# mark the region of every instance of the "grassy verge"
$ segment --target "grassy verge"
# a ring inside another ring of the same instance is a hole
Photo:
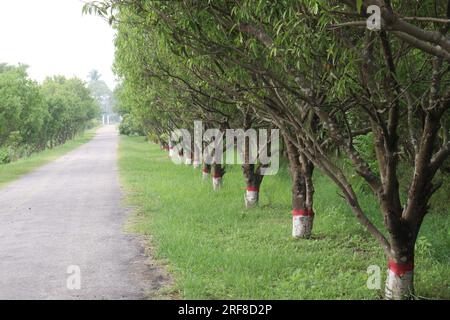
[[[134,231],[151,236],[157,259],[168,261],[169,268],[174,277],[176,290],[186,299],[376,299],[382,297],[382,290],[369,290],[366,285],[368,277],[367,268],[371,265],[380,265],[382,277],[382,288],[386,273],[386,262],[382,252],[375,241],[363,230],[342,200],[333,184],[320,174],[315,175],[316,190],[315,205],[316,217],[313,240],[291,240],[290,190],[289,177],[285,168],[278,175],[265,178],[261,191],[261,202],[259,208],[245,211],[243,204],[244,184],[240,168],[236,166],[228,168],[223,189],[217,193],[212,191],[211,181],[201,182],[200,171],[187,166],[175,166],[168,158],[167,153],[137,137],[121,137],[119,162],[121,177],[128,194],[128,201],[137,208]],[[450,257],[448,249],[450,245],[450,221],[448,212],[434,212],[425,219],[417,247],[416,286],[417,295],[430,298],[450,298]],[[370,196],[362,196],[362,205],[377,222],[382,223]]]
[[[34,154],[28,157],[22,158],[12,163],[0,165],[0,187],[3,187],[7,184],[43,165],[52,161],[72,150],[91,140],[95,135],[97,128],[93,128],[86,131],[78,136],[74,139],[52,149],[48,149],[42,152]]]

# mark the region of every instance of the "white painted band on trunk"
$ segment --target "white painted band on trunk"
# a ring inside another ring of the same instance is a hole
[[[259,198],[259,192],[257,191],[252,191],[246,190],[245,197],[244,196],[245,201],[245,204],[247,208],[253,207],[257,205]]]
[[[185,164],[187,165],[191,165],[192,163],[192,159],[187,157],[185,159]]]
[[[246,195],[247,199],[251,200],[252,199],[257,199],[259,195],[259,192],[257,191],[251,191],[247,190],[246,193]]]
[[[410,298],[413,293],[414,270],[406,272],[401,276],[392,271],[393,270],[388,269],[388,274],[385,287],[385,298],[389,300],[402,300]]]
[[[169,149],[169,157],[173,157],[174,155],[174,150],[173,149]]]
[[[222,186],[222,178],[220,177],[213,177],[213,186],[214,190],[219,190]]]
[[[210,174],[206,172],[202,172],[202,176],[203,180],[204,180],[208,179],[209,175]]]
[[[315,217],[307,216],[302,216],[297,215],[293,216],[293,220],[292,236],[296,238],[307,238],[311,236],[312,231],[313,219]]]
[[[194,168],[198,168],[200,166],[200,162],[198,160],[194,160],[193,162],[193,166]]]

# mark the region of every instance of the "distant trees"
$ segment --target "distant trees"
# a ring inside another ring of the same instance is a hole
[[[63,143],[72,138],[86,127],[90,120],[94,119],[99,113],[98,106],[90,96],[90,92],[82,81],[78,79],[67,79],[61,76],[46,79],[41,86],[29,79],[26,71],[27,67],[23,65],[17,67],[4,64],[0,64],[0,163],[9,162],[26,155]]]
[[[100,81],[101,76],[102,75],[98,72],[99,71],[94,69],[90,71],[88,75],[90,81]]]
[[[115,100],[114,95],[112,91],[105,82],[101,79],[101,75],[98,71],[94,69],[94,70],[90,71],[88,75],[89,80],[88,85],[89,90],[91,91],[91,95],[101,108],[101,112],[105,115],[112,116],[114,112],[114,108]]]
[[[89,90],[81,80],[76,78],[72,79],[67,79],[61,76],[57,76],[52,78],[47,78],[42,85],[42,93],[45,98],[49,115],[46,122],[46,128],[47,140],[51,146],[62,144],[68,140],[73,139],[75,135],[85,129],[87,123],[98,116],[99,112],[98,104],[93,99]]]

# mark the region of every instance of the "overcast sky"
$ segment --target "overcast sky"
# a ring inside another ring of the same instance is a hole
[[[114,76],[111,70],[114,57],[113,32],[107,22],[96,16],[83,16],[81,10],[84,3],[80,0],[0,0],[0,63],[18,64],[20,62],[30,66],[29,73],[32,78],[41,81],[47,76],[57,75],[76,76],[86,81],[89,70],[96,69],[102,74],[102,78],[112,88],[115,84]]]

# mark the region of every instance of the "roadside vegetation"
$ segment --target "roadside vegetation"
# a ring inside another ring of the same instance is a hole
[[[184,165],[173,165],[166,152],[157,145],[148,142],[142,137],[121,137],[119,162],[121,179],[125,186],[128,204],[135,208],[132,227],[135,231],[149,236],[157,258],[167,264],[174,277],[175,286],[171,289],[186,299],[379,299],[383,297],[383,282],[378,290],[368,290],[367,283],[369,276],[367,270],[370,265],[379,266],[384,278],[386,270],[383,252],[357,222],[332,182],[322,174],[316,172],[314,179],[317,188],[315,208],[322,213],[315,221],[315,233],[309,241],[299,241],[290,237],[289,172],[285,162],[278,175],[266,177],[266,189],[262,192],[259,206],[248,211],[242,203],[242,193],[246,187],[241,178],[242,173],[238,166],[227,166],[227,178],[220,193],[214,192],[211,187],[211,181],[202,181],[201,170]],[[450,223],[448,206],[444,205],[430,213],[420,233],[416,248],[416,295],[421,298],[450,299],[450,257]],[[379,226],[383,223],[376,209],[375,199],[368,194],[360,191],[363,207]],[[447,203],[449,195],[448,190],[442,191],[432,204]]]
[[[70,140],[63,144],[50,149],[47,149],[41,152],[31,154],[30,156],[21,158],[13,162],[6,164],[0,164],[0,188],[41,166],[52,161],[86,143],[94,137],[98,127],[94,125],[94,127],[76,135],[74,139]]]
[[[41,85],[30,79],[27,73],[27,66],[23,65],[15,66],[0,63],[0,168],[3,172],[2,164],[13,162],[17,160],[64,144],[95,125],[95,119],[99,116],[100,110],[90,91],[82,80],[76,78],[68,79],[62,76],[47,78]]]

